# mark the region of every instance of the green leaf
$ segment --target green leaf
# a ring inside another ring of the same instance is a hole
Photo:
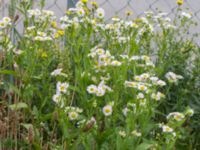
[[[24,109],[28,108],[28,105],[26,103],[20,102],[15,104],[9,105],[9,108],[13,110]]]
[[[139,145],[136,149],[137,150],[148,150],[152,145],[153,147],[153,144],[147,143],[143,143]]]
[[[15,75],[16,75],[16,72],[12,70],[0,70],[0,74]]]
[[[33,129],[33,125],[31,124],[21,123],[22,126],[28,130],[31,128]]]

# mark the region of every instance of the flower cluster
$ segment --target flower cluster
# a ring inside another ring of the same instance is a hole
[[[103,69],[103,67],[110,66],[121,66],[122,64],[123,63],[119,61],[114,59],[114,55],[113,57],[108,50],[104,50],[103,48],[99,48],[95,47],[96,48],[91,49],[90,54],[89,52],[88,56],[93,58],[95,63],[95,70],[96,68],[98,72],[99,71]]]
[[[108,22],[104,21],[105,13],[104,8],[99,8],[94,1],[89,4],[88,0],[81,0],[76,3],[75,8],[68,9],[63,17],[59,18],[58,24],[53,11],[41,10],[37,9],[28,11],[25,22],[25,31],[21,41],[14,49],[15,45],[7,44],[7,38],[3,38],[6,40],[4,49],[8,50],[13,49],[14,53],[5,60],[6,63],[13,59],[15,61],[4,68],[15,67],[14,72],[24,72],[22,83],[22,90],[28,91],[32,86],[43,87],[46,91],[42,91],[35,92],[39,88],[33,88],[35,93],[34,99],[43,97],[52,99],[51,103],[44,101],[39,107],[43,111],[43,106],[49,106],[52,102],[56,104],[51,106],[46,112],[58,116],[54,126],[48,124],[49,130],[55,126],[58,130],[53,131],[51,137],[60,136],[57,145],[61,141],[66,143],[66,147],[70,149],[76,149],[76,145],[86,148],[91,149],[89,141],[100,147],[96,148],[102,148],[100,142],[106,147],[107,141],[121,145],[129,145],[139,150],[138,146],[151,137],[152,143],[156,143],[160,149],[165,148],[162,143],[169,144],[163,141],[176,141],[177,135],[181,134],[182,124],[195,112],[189,107],[184,113],[176,112],[169,113],[166,118],[162,119],[166,121],[160,124],[160,129],[155,128],[160,118],[164,116],[162,109],[163,105],[159,107],[162,102],[169,99],[169,93],[173,84],[168,84],[167,80],[171,83],[177,83],[184,77],[171,72],[166,73],[165,68],[170,68],[177,69],[166,64],[165,59],[171,56],[168,52],[170,48],[179,47],[174,45],[172,36],[178,26],[170,19],[168,14],[162,12],[155,14],[152,12],[145,12],[143,16],[134,20],[129,19],[130,11],[127,15],[127,19],[122,19],[116,16]],[[5,17],[0,22],[0,29],[4,29],[11,24],[11,20]],[[181,11],[181,21],[188,21],[192,16],[189,14]],[[33,92],[28,92],[21,98],[33,97]],[[116,146],[111,149],[130,149],[130,147],[125,147],[119,148]],[[114,136],[118,142],[112,141]],[[104,135],[110,138],[104,139]],[[54,122],[48,120],[49,116],[46,122]]]
[[[54,99],[52,100],[60,106],[60,107],[64,107],[65,106],[65,102],[64,99],[65,101],[64,95],[67,94],[68,94],[68,92],[69,84],[66,82],[62,82],[58,81],[56,87],[56,94],[54,94],[52,99]],[[61,73],[61,69],[57,70],[59,69],[55,70],[50,74],[54,76],[61,74],[59,73]]]
[[[191,113],[192,116],[194,112],[193,110],[189,108],[185,113],[175,112],[169,113],[166,118],[167,118],[167,123],[165,124],[163,123],[159,124],[159,127],[162,128],[162,132],[164,133],[164,137],[165,137],[168,143],[171,139],[172,142],[175,136],[176,137],[179,132],[179,128],[183,123],[185,119],[187,119],[188,112],[192,112]],[[168,136],[169,134],[173,136],[170,137]]]
[[[104,81],[105,82],[104,80],[100,82],[98,86],[94,85],[89,85],[87,88],[88,93],[92,94],[96,94],[95,95],[100,97],[105,95],[106,91],[112,91],[112,90],[109,86],[105,85]]]
[[[73,120],[77,120],[79,116],[79,114],[83,112],[83,110],[77,107],[65,107],[65,111],[68,115],[69,119],[73,121]]]
[[[32,18],[36,19],[37,22],[45,21],[47,19],[51,20],[49,21],[55,20],[56,17],[55,16],[53,11],[47,10],[43,10],[35,9],[33,10],[28,10],[28,15],[31,19]]]
[[[171,119],[178,121],[182,121],[185,117],[184,114],[177,112],[172,112],[174,113],[170,113],[167,117],[168,120]]]
[[[183,76],[179,75],[176,74],[172,72],[168,72],[168,74],[167,72],[165,76],[169,82],[173,83],[177,83],[179,81],[177,80],[183,79]]]
[[[3,29],[4,29],[8,26],[11,25],[11,19],[9,17],[5,17],[1,20],[0,21],[0,30]]]

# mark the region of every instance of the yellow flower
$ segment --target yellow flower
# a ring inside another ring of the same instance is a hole
[[[56,39],[60,37],[59,33],[55,33],[54,38]]]
[[[82,3],[87,3],[89,1],[87,0],[81,0]]]
[[[184,2],[184,0],[177,0],[177,4],[181,6]]]
[[[51,25],[53,28],[57,28],[57,24],[54,20],[53,22],[52,20]]]
[[[66,11],[66,14],[69,15],[71,14],[71,11]]]
[[[94,8],[98,8],[98,4],[96,2],[92,1],[91,4]]]
[[[63,36],[64,35],[64,31],[62,30],[58,30],[57,33],[61,36]]]

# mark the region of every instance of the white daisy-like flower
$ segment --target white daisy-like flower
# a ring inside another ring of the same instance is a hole
[[[2,20],[7,24],[9,24],[11,21],[12,20],[8,17],[4,17]]]
[[[194,110],[190,108],[189,107],[186,111],[186,115],[189,115],[190,117],[193,116],[194,112]]]
[[[27,27],[27,31],[31,31],[35,29],[37,27],[33,26],[29,26],[31,27]]]
[[[76,120],[78,117],[78,113],[74,111],[70,112],[68,114],[70,120]]]
[[[86,14],[85,13],[84,9],[80,8],[81,9],[77,9],[77,12],[78,16],[82,17]]]
[[[79,0],[76,4],[76,8],[83,8],[84,7],[84,3],[80,1]]]
[[[5,28],[7,24],[3,21],[0,20],[0,29],[4,29]]]
[[[103,107],[103,112],[105,116],[108,116],[112,115],[112,106],[111,105],[107,105]]]
[[[138,88],[137,86],[138,90],[143,91],[147,91],[147,86],[145,86],[145,85],[140,83],[139,85],[138,83]]]
[[[162,80],[158,80],[156,83],[156,85],[162,86],[161,87],[166,85],[166,82]]]
[[[57,85],[57,93],[62,93],[60,92],[65,93],[66,93],[69,86],[69,84],[65,82],[64,83],[58,82]]]
[[[101,81],[97,88],[98,90],[96,94],[98,96],[103,96],[104,95],[106,91],[112,91],[112,89],[108,86],[104,84],[104,81],[105,80]]]
[[[33,39],[36,41],[44,41],[44,37],[38,36],[37,36]]]
[[[169,73],[166,73],[165,77],[166,77],[168,81],[174,83],[175,82],[176,83],[179,79],[183,79],[183,76],[179,75],[176,74],[172,72],[167,72]]]
[[[109,58],[105,55],[100,55],[98,61],[99,65],[103,65],[106,66],[107,65],[109,61],[108,62]]]
[[[122,111],[124,116],[127,116],[127,114],[129,110],[126,106]]]
[[[61,97],[59,94],[57,94],[53,95],[53,98],[52,98],[55,103],[60,103]]]
[[[160,79],[157,77],[153,76],[149,78],[152,82],[153,83],[158,83],[156,82]]]
[[[142,93],[138,93],[137,98],[138,99],[143,99],[144,98],[144,94]]]
[[[60,69],[55,69],[51,74],[52,76],[56,76],[61,74],[62,68],[58,68]]]
[[[122,63],[116,60],[115,60],[111,62],[111,65],[114,66],[121,66]]]
[[[118,132],[120,136],[124,138],[125,136],[126,138],[126,132],[124,131],[120,131]]]
[[[180,121],[184,119],[185,118],[184,114],[183,114],[179,112],[174,112],[170,113],[167,117],[167,119],[171,119],[171,118],[177,121]]]
[[[165,97],[165,95],[163,93],[159,92],[155,93],[153,93],[151,94],[151,98],[156,100],[157,101],[158,101]]]
[[[125,86],[128,87],[132,87],[136,88],[138,84],[137,82],[125,81]]]
[[[101,19],[104,18],[105,14],[105,12],[103,8],[98,8],[96,11],[96,17]]]
[[[98,90],[96,85],[91,85],[87,87],[87,89],[88,93],[93,94],[95,94],[97,91]]]
[[[97,48],[99,49],[96,49],[96,53],[99,55],[101,55],[105,54],[105,50],[101,48]]]
[[[146,62],[150,61],[150,57],[146,55],[142,55],[141,58],[143,60],[148,61]]]
[[[34,9],[36,10],[28,10],[28,16],[31,17],[36,16],[37,17],[41,15],[41,11],[38,9]]]
[[[140,75],[143,81],[144,80],[145,80],[149,78],[150,77],[149,73],[144,73]]]
[[[106,92],[107,91],[112,91],[112,89],[108,86],[104,84],[104,80],[102,80],[99,84],[98,86],[94,85],[91,85],[87,87],[87,89],[88,93],[92,94],[96,94],[96,96],[100,96],[99,97],[104,95]]]
[[[47,36],[48,35],[44,32],[41,32],[39,31],[38,30],[37,35],[43,37]]]
[[[58,93],[56,94],[54,94],[52,98],[53,101],[61,107],[64,107],[64,102],[60,94]]]
[[[43,15],[48,16],[46,17],[54,16],[54,12],[49,10],[42,10]]]
[[[133,78],[137,81],[142,81],[142,77],[137,75]]]
[[[132,131],[131,134],[135,136],[140,137],[142,134],[136,130]]]
[[[176,137],[176,133],[174,132],[171,134],[175,137]]]
[[[173,131],[173,129],[166,125],[163,125],[162,128],[163,132],[168,133],[174,132]]]
[[[106,90],[104,90],[106,89],[102,87],[98,87],[98,89],[96,93],[96,96],[100,97],[104,95],[105,95]]]
[[[140,60],[142,58],[139,56],[132,56],[129,60],[129,61],[134,60]]]
[[[192,17],[191,13],[182,12],[181,15],[186,18],[189,19]]]
[[[145,65],[151,67],[155,67],[154,63],[151,61],[147,61],[146,60]]]

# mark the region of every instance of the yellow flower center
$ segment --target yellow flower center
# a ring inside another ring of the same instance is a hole
[[[105,111],[106,113],[110,113],[110,109],[108,108],[106,108]]]
[[[2,26],[2,27],[6,25],[2,22],[1,24],[0,22],[0,26]]]
[[[64,86],[60,86],[60,90],[63,91],[65,90],[65,87]]]
[[[72,118],[76,118],[77,114],[76,116],[76,113],[72,113],[71,116]]]
[[[185,0],[177,0],[177,4],[180,5],[182,5],[184,1]]]
[[[166,127],[166,131],[169,131],[172,130],[168,127]]]
[[[145,86],[141,85],[143,86],[140,86],[140,90],[144,91],[145,90]]]
[[[91,90],[93,93],[94,89],[95,88],[90,88],[90,92]]]

